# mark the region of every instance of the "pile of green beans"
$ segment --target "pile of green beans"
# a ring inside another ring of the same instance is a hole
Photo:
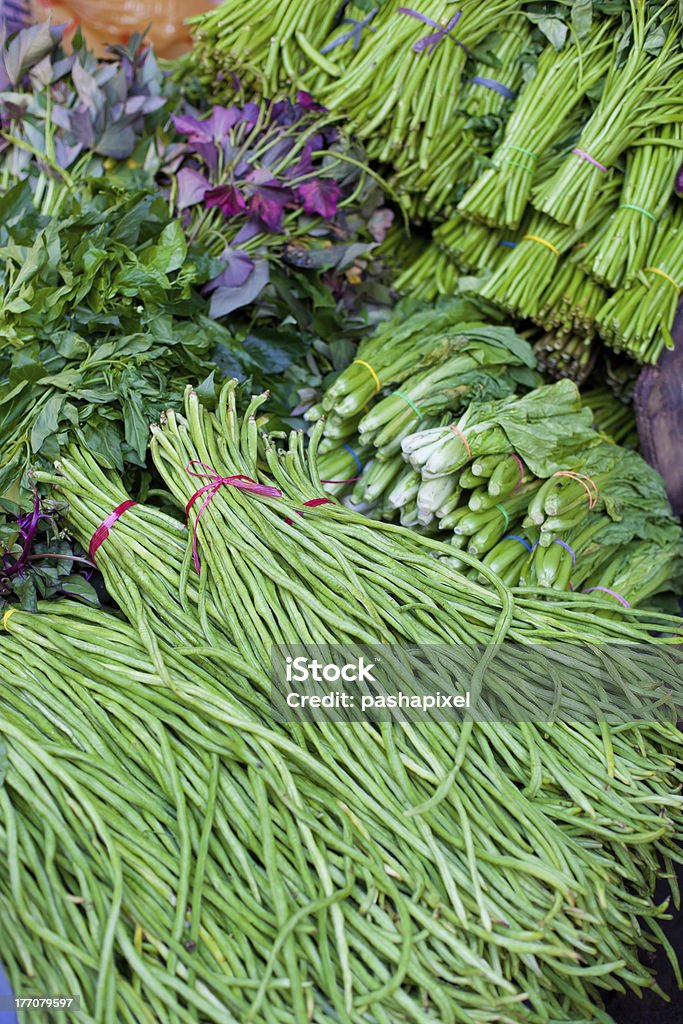
[[[92,1009],[97,979],[108,999],[118,980],[112,964],[126,962],[130,987],[182,1019],[304,1021],[322,1013],[350,1024],[416,1020],[429,1007],[443,1022],[569,1022],[581,1015],[608,1024],[599,991],[653,983],[636,952],[658,941],[663,907],[650,897],[662,860],[671,874],[681,816],[680,737],[674,726],[642,723],[607,732],[596,725],[534,725],[288,726],[270,723],[263,701],[272,643],[413,641],[438,643],[579,641],[669,644],[677,641],[678,619],[630,610],[612,618],[601,595],[560,595],[548,601],[532,590],[510,591],[479,562],[485,587],[452,570],[447,545],[329,504],[312,508],[303,502],[323,496],[315,463],[318,428],[307,454],[296,432],[284,450],[258,432],[259,397],[240,418],[233,385],[225,387],[214,415],[188,392],[184,417],[169,411],[153,438],[153,457],[180,511],[200,485],[185,468],[195,458],[227,475],[244,474],[282,489],[278,500],[222,486],[198,521],[200,576],[196,576],[185,526],[142,505],[126,511],[97,553],[97,561],[133,628],[137,643],[109,642],[97,612],[82,608],[77,615],[94,623],[89,638],[68,624],[65,641],[43,631],[59,604],[39,616],[10,615],[2,652],[12,660],[12,685],[37,697],[26,719],[44,726],[44,704],[65,693],[64,728],[52,754],[49,739],[24,747],[20,728],[3,733],[10,758],[3,823],[0,843],[10,843],[17,874],[32,885],[43,834],[30,823],[41,817],[43,787],[26,784],[23,763],[40,754],[41,774],[50,778],[58,758],[60,789],[75,771],[77,809],[90,771],[98,784],[87,812],[112,799],[91,745],[111,758],[140,761],[140,785],[156,800],[165,793],[165,808],[133,801],[148,824],[104,817],[87,875],[79,875],[58,844],[70,842],[80,817],[67,802],[68,822],[52,818],[59,851],[47,860],[40,893],[31,895],[51,921],[55,887],[92,899],[112,925],[116,962],[103,949],[95,917],[74,946],[98,950],[80,960],[91,972],[80,988]],[[81,453],[63,461],[52,481],[72,503],[73,527],[84,543],[122,492]],[[184,947],[189,865],[200,859],[208,885],[195,884],[200,935]],[[0,954],[21,983],[23,949],[13,928],[0,941]],[[82,737],[71,721],[81,712],[112,721],[88,732],[85,758],[68,752]],[[35,964],[51,963],[41,948],[53,941],[52,926],[35,932]],[[164,864],[166,890],[152,887],[142,864]],[[3,904],[16,915],[11,888],[4,883]],[[56,655],[36,682],[50,644]],[[108,770],[114,780],[128,777],[120,763]],[[121,1002],[134,999],[123,980]],[[178,624],[172,624],[173,579]]]
[[[134,630],[113,615],[57,601],[10,617],[0,648],[11,679],[0,695],[0,741],[8,763],[0,794],[0,848],[10,868],[0,880],[0,904],[13,927],[3,929],[0,951],[18,995],[39,987],[80,996],[83,1020],[108,1022],[205,1021],[303,1022],[324,1014],[348,1024],[418,1020],[428,1006],[444,1022],[571,1020],[579,1012],[605,1024],[611,1019],[599,1006],[599,989],[653,983],[635,953],[658,941],[663,908],[648,897],[659,857],[675,856],[675,827],[681,816],[676,730],[663,725],[615,732],[608,748],[597,729],[556,725],[551,743],[543,729],[484,726],[458,731],[437,725],[377,730],[362,726],[308,730],[309,751],[279,729],[253,719],[213,678],[168,645],[163,652],[174,686],[159,678]],[[579,804],[557,799],[567,787]]]

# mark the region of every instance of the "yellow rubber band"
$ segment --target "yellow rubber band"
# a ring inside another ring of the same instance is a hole
[[[13,608],[9,608],[3,615],[3,626],[5,631],[9,631],[7,623],[10,616],[15,613],[17,609]]]
[[[533,240],[543,245],[553,252],[557,256],[561,256],[560,250],[555,245],[543,238],[534,234],[525,234],[522,240]]]
[[[669,274],[658,268],[654,267],[644,268],[644,272],[649,272],[657,274],[665,279],[674,286],[678,295],[680,295],[681,291],[681,286]]]
[[[365,367],[369,371],[373,378],[376,386],[376,391],[378,394],[381,389],[381,383],[377,374],[373,367],[365,361],[357,358],[354,362]]]

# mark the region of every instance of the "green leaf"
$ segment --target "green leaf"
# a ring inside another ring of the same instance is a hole
[[[99,606],[100,602],[97,592],[93,586],[83,577],[78,575],[73,574],[59,580],[59,588],[67,595],[74,597],[94,606]]]
[[[576,34],[579,39],[584,38],[590,33],[592,27],[593,7],[592,0],[574,0],[572,8],[572,26]]]
[[[158,244],[152,247],[142,254],[141,260],[145,265],[162,273],[167,274],[179,269],[185,262],[187,255],[187,245],[182,225],[179,220],[174,220],[163,229]]]
[[[34,454],[42,450],[45,440],[57,431],[60,413],[65,397],[59,393],[49,398],[47,402],[43,405],[39,414],[33,424],[31,432],[31,447]]]
[[[9,762],[7,753],[7,749],[4,743],[0,742],[0,785],[4,785],[7,773],[9,769]]]
[[[125,441],[136,454],[140,460],[144,460],[150,433],[150,426],[146,415],[143,410],[143,405],[139,394],[134,393],[126,395],[123,401],[124,431]]]
[[[123,471],[124,463],[121,445],[121,436],[115,424],[97,416],[92,421],[85,423],[79,432],[83,442],[92,454],[105,468]]]

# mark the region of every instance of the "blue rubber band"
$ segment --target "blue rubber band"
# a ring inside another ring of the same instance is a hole
[[[508,99],[513,99],[517,96],[513,90],[496,80],[481,76],[474,76],[471,80],[471,84],[481,85],[497,92],[505,98]]]
[[[347,444],[341,446],[351,454],[353,458],[359,473],[362,473],[363,468],[359,458],[355,451]]]
[[[576,567],[576,558],[575,554],[572,549],[568,543],[560,539],[556,539],[552,542],[559,544],[569,552],[572,558],[573,564]]]
[[[513,241],[502,240],[498,242],[499,247],[500,246],[511,247],[516,247],[518,243],[517,243]]]
[[[538,545],[538,541],[531,545],[523,538],[519,536],[515,535],[508,535],[502,539],[513,539],[520,542],[527,550],[531,554],[534,550],[537,545]]]

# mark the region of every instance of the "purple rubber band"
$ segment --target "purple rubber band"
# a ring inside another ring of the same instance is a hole
[[[582,593],[589,593],[595,591],[601,591],[617,599],[625,608],[629,609],[631,606],[627,600],[614,591],[608,588],[600,586],[585,589]]]
[[[449,35],[462,16],[462,11],[457,11],[446,27],[441,25],[425,15],[411,8],[399,7],[398,12],[405,15],[413,17],[438,30],[421,38],[412,47],[414,52],[419,53],[425,50],[433,52],[437,45],[447,36],[466,53],[470,53],[467,47]]]
[[[573,148],[572,152],[582,159],[587,161],[603,172],[607,172],[607,168],[589,154],[578,148]]]
[[[517,484],[514,490],[514,494],[518,492],[523,482],[524,476],[524,465],[520,457],[515,453],[510,453],[512,458],[516,461],[519,467],[520,473],[519,479]]]
[[[481,76],[474,76],[471,80],[470,84],[480,85],[494,90],[506,99],[514,99],[516,96],[516,92],[496,80]]]
[[[555,539],[554,542],[560,545],[569,552],[572,558],[573,565],[576,566],[576,558],[575,554],[572,549],[568,543],[560,539]]]
[[[353,38],[353,50],[357,52],[361,43],[361,35],[364,28],[367,28],[373,32],[377,30],[375,26],[370,26],[370,22],[378,12],[378,8],[373,8],[363,20],[359,21],[348,18],[343,19],[342,24],[349,24],[353,27],[332,41],[320,51],[324,55]]]

